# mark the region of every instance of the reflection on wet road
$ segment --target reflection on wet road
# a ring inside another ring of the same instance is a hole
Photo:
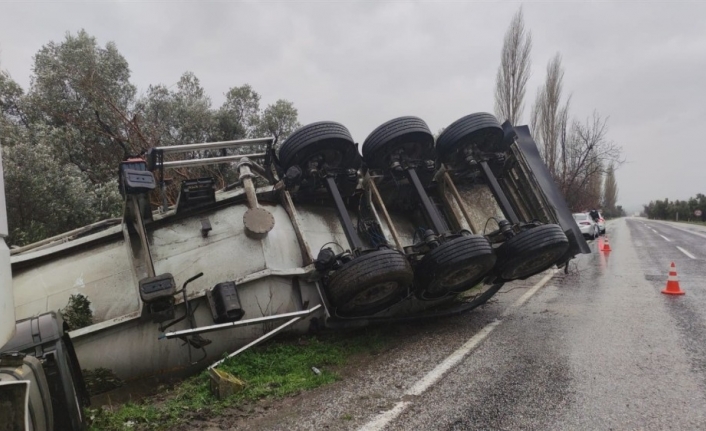
[[[679,246],[701,258],[706,257],[704,238],[666,226],[632,219],[611,222],[607,227],[613,252],[581,256],[569,275],[559,275],[523,307],[475,352],[440,383],[415,403],[420,407],[400,417],[389,429],[681,429],[706,429],[706,291],[706,268],[703,261],[689,258],[675,246]],[[666,283],[668,267],[672,260],[676,263],[682,286],[688,293],[682,297],[670,297],[660,294]]]

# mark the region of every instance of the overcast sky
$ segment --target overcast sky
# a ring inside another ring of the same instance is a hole
[[[102,44],[113,40],[131,65],[132,80],[142,92],[151,84],[174,84],[185,71],[194,71],[217,107],[230,87],[249,83],[263,96],[263,106],[281,97],[295,102],[302,123],[331,119],[345,124],[359,143],[381,122],[403,115],[416,115],[425,119],[434,132],[464,115],[479,111],[493,112],[494,83],[503,35],[520,3],[434,2],[278,2],[251,3],[195,2],[91,2],[0,2],[0,66],[25,88],[29,85],[33,55],[50,40],[60,41],[66,32],[84,28]],[[524,3],[526,25],[533,35],[532,70],[523,120],[528,121],[531,102],[545,74],[546,63],[557,52],[562,53],[565,69],[565,92],[572,94],[572,116],[584,120],[594,109],[611,118],[609,137],[623,147],[627,163],[618,169],[619,203],[632,210],[656,198],[682,199],[706,191],[706,141],[701,134],[706,114],[706,3]]]

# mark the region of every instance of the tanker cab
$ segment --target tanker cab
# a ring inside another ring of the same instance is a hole
[[[63,326],[53,312],[15,323],[14,302],[11,269],[10,252],[5,240],[9,234],[4,193],[4,180],[0,153],[0,429],[34,431],[77,430],[84,429],[83,406],[88,405],[88,398],[70,338],[63,331]]]

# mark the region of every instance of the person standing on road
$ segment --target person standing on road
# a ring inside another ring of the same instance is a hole
[[[596,209],[592,209],[589,214],[592,219],[595,221],[593,222],[598,222],[600,218],[600,216],[597,210]]]

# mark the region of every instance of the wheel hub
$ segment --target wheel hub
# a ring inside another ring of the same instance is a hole
[[[509,271],[503,274],[504,278],[511,279],[520,278],[527,274],[530,274],[544,267],[550,262],[552,262],[557,258],[555,250],[547,250],[537,255],[529,258]]]
[[[471,287],[467,286],[488,269],[482,263],[476,264],[472,264],[460,269],[439,277],[433,282],[429,286],[425,291],[421,292],[422,298],[428,300],[440,298],[450,293],[458,293],[464,287]]]
[[[435,283],[439,290],[451,290],[452,288],[476,278],[483,269],[483,266],[479,264],[473,264],[453,272],[442,278],[438,284]]]
[[[376,284],[364,290],[354,297],[345,307],[347,309],[370,305],[386,298],[398,290],[399,286],[398,282],[393,281]]]

